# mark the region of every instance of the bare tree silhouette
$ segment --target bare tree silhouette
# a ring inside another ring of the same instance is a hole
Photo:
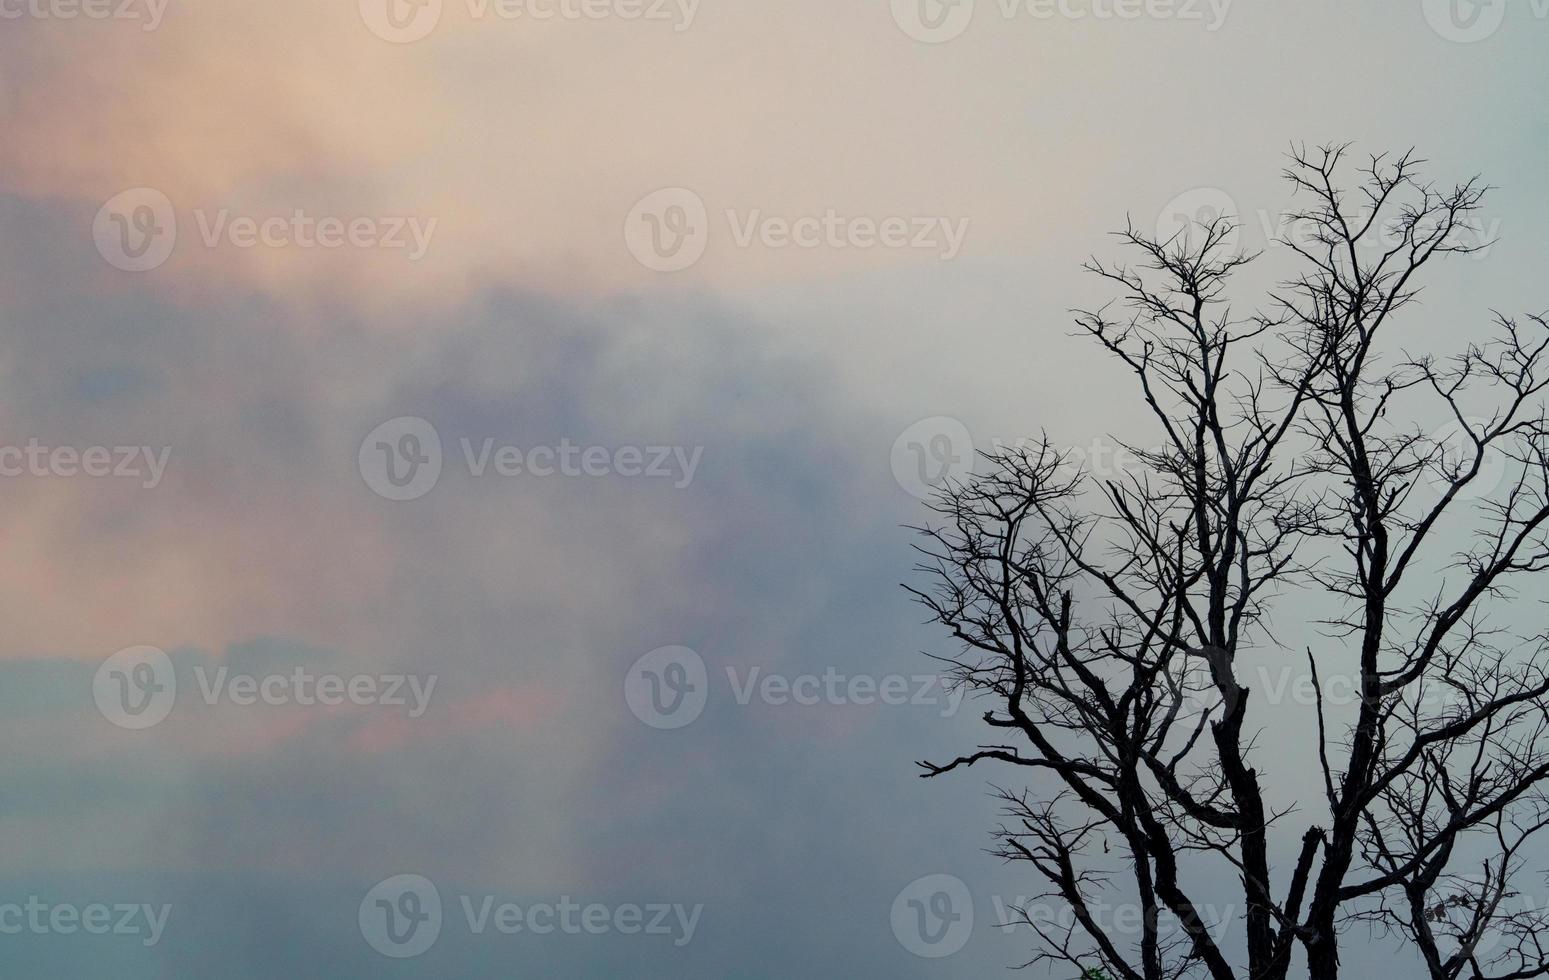
[[[1392,336],[1432,260],[1484,247],[1469,229],[1487,189],[1477,178],[1446,189],[1424,180],[1415,155],[1369,157],[1345,189],[1346,146],[1290,153],[1296,235],[1286,242],[1299,269],[1255,315],[1235,317],[1225,299],[1234,274],[1255,257],[1230,251],[1235,224],[1224,216],[1162,241],[1131,226],[1119,235],[1137,265],[1089,264],[1123,299],[1075,316],[1078,326],[1130,372],[1161,447],[1124,446],[1140,465],[1103,478],[1083,470],[1045,435],[1033,445],[985,454],[981,474],[940,488],[918,545],[925,584],[909,590],[962,645],[947,661],[956,680],[993,704],[982,719],[996,734],[967,755],[923,766],[927,778],[982,764],[1022,773],[1024,787],[997,790],[1005,809],[995,853],[1031,865],[1069,915],[1062,926],[1021,911],[1040,939],[1033,960],[1128,980],[1198,976],[1279,980],[1300,961],[1314,980],[1337,977],[1342,929],[1361,922],[1413,945],[1435,980],[1525,978],[1549,974],[1545,914],[1516,900],[1530,839],[1549,822],[1549,637],[1490,620],[1519,595],[1538,602],[1535,574],[1549,569],[1549,431],[1542,397],[1549,382],[1549,322],[1496,315],[1494,336],[1447,358],[1405,353]],[[1300,762],[1288,745],[1262,746],[1266,699],[1237,676],[1241,654],[1277,650],[1310,673],[1318,725]],[[1293,590],[1335,611],[1312,619],[1322,640],[1294,653],[1270,633]],[[1320,770],[1324,798],[1274,810],[1263,789],[1271,771],[1305,766]],[[1118,893],[1138,906],[1137,924],[1123,929],[1100,914]],[[1230,871],[1231,894],[1201,892],[1202,861]],[[1356,695],[1343,710],[1329,696],[1325,679],[1343,670]],[[1240,911],[1240,942],[1227,943],[1213,926],[1227,907]],[[1450,422],[1452,437],[1425,434],[1427,411]]]

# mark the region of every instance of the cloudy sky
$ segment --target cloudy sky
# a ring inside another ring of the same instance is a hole
[[[956,977],[992,975],[1027,958],[1029,934],[996,927],[999,908],[1038,888],[983,852],[996,814],[983,773],[923,782],[912,761],[952,754],[980,740],[979,707],[944,693],[925,652],[950,650],[905,597],[920,464],[1040,432],[1081,448],[1139,418],[1123,378],[1072,334],[1068,311],[1106,296],[1078,268],[1128,216],[1145,229],[1218,207],[1243,215],[1242,245],[1263,248],[1290,200],[1279,175],[1290,143],[1355,140],[1362,152],[1417,147],[1443,179],[1481,172],[1496,187],[1483,216],[1500,242],[1443,273],[1410,322],[1414,346],[1443,348],[1483,325],[1487,311],[1549,307],[1540,261],[1549,249],[1549,118],[1542,113],[1549,5],[1500,1],[1033,0],[359,0],[0,0],[0,860],[0,959],[17,975],[148,977]],[[924,875],[962,882],[976,914],[949,957],[921,956],[894,911]],[[1282,786],[1310,786],[1311,770],[1286,759]]]

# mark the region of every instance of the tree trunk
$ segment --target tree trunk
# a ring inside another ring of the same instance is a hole
[[[1317,936],[1306,943],[1309,980],[1337,980],[1339,969],[1337,937],[1332,922],[1315,925]]]

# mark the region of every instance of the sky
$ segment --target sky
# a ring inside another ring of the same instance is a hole
[[[1404,326],[1410,349],[1449,351],[1484,330],[1489,312],[1547,309],[1549,115],[1542,112],[1549,5],[1526,1],[962,0],[340,0],[0,0],[0,807],[0,959],[8,974],[125,977],[959,977],[993,975],[1030,957],[1030,933],[998,926],[1002,909],[1042,889],[985,852],[997,814],[986,773],[919,780],[916,759],[952,757],[983,739],[982,706],[943,689],[931,654],[952,651],[905,594],[925,469],[1037,433],[1090,452],[1138,432],[1143,410],[1121,373],[1073,334],[1070,311],[1108,298],[1081,262],[1117,254],[1111,230],[1230,209],[1272,278],[1287,258],[1269,239],[1292,201],[1281,174],[1291,144],[1352,141],[1361,153],[1416,148],[1446,182],[1480,173],[1494,188],[1482,216],[1499,241],[1440,273]],[[1308,754],[1286,753],[1273,774],[1289,802],[1317,785]],[[923,935],[911,916],[945,893],[954,913]],[[1346,963],[1384,963],[1381,944],[1355,940]]]

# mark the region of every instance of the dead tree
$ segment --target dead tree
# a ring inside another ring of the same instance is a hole
[[[1543,396],[1549,381],[1549,322],[1496,316],[1491,336],[1445,358],[1413,351],[1400,327],[1432,262],[1485,248],[1473,228],[1486,188],[1477,178],[1446,188],[1424,180],[1414,155],[1370,158],[1345,190],[1346,147],[1292,151],[1286,174],[1298,202],[1284,252],[1298,267],[1253,315],[1234,315],[1226,291],[1251,257],[1229,249],[1236,225],[1224,216],[1163,241],[1131,226],[1119,235],[1135,265],[1087,264],[1121,295],[1106,308],[1076,312],[1076,324],[1126,370],[1156,443],[1121,442],[1139,464],[1123,474],[1090,474],[1050,440],[986,455],[978,475],[943,486],[920,533],[922,585],[908,589],[961,646],[945,659],[956,681],[988,701],[986,743],[950,761],[920,763],[929,778],[971,766],[998,766],[1006,819],[994,836],[1000,856],[1031,865],[1069,915],[1056,930],[1045,916],[1024,915],[1040,939],[1032,963],[1061,963],[1127,980],[1287,978],[1295,961],[1315,980],[1337,977],[1342,927],[1363,922],[1414,946],[1434,980],[1504,980],[1549,975],[1540,911],[1518,900],[1531,837],[1549,821],[1549,660],[1545,633],[1495,622],[1504,604],[1539,603],[1549,563],[1549,435]],[[1246,651],[1277,651],[1311,672],[1317,723],[1302,749],[1280,742],[1269,759],[1260,744],[1266,695],[1242,683],[1235,666]],[[1274,807],[1265,778],[1301,766],[1320,773],[1324,799]],[[1292,651],[1275,639],[1277,617],[1323,604],[1316,645]],[[1099,913],[1119,896],[1139,907],[1135,926],[1120,928]],[[1334,673],[1347,677],[1357,696],[1341,711],[1323,686]],[[1204,867],[1233,886],[1201,892]],[[1230,939],[1213,927],[1233,909]]]

